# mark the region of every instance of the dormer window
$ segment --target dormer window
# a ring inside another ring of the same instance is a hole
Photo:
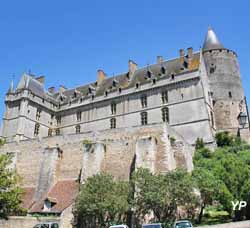
[[[54,200],[51,200],[47,198],[47,199],[44,200],[43,211],[46,212],[50,212],[52,208],[56,203]]]
[[[88,89],[88,93],[91,94],[92,94],[92,90],[90,86]]]
[[[114,79],[112,83],[112,86],[115,87],[117,86],[118,82],[118,81]]]
[[[151,78],[152,74],[148,69],[147,73],[147,77],[150,78]]]
[[[166,70],[164,66],[162,66],[161,69],[161,73],[164,74],[166,73]]]

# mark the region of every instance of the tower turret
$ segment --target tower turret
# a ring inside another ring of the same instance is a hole
[[[246,128],[241,130],[242,134],[243,133],[249,134],[248,123],[244,126],[239,126],[238,117],[240,112],[246,112],[246,106],[244,102],[244,93],[241,80],[238,60],[235,52],[224,47],[217,37],[215,33],[212,28],[209,28],[203,45],[203,55],[205,62],[209,82],[211,91],[210,92],[211,97],[213,101],[213,106],[217,131],[228,131],[237,134],[240,128]]]

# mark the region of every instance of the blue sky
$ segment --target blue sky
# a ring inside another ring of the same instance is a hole
[[[61,0],[25,1],[1,1],[0,8],[0,118],[3,114],[4,108],[4,97],[13,75],[15,75],[15,86],[24,71],[30,71],[36,75],[46,75],[46,87],[64,85],[69,88],[91,81],[96,81],[96,70],[101,68],[109,75],[127,71],[128,59],[132,59],[141,66],[156,62],[156,55],[162,55],[166,59],[178,56],[179,49],[192,46],[196,51],[201,47],[209,24],[213,27],[224,46],[237,52],[241,68],[242,79],[247,97],[250,98],[250,24],[250,0],[237,1],[229,0],[216,0],[203,1],[197,0],[181,1],[159,0],[134,0],[118,1],[113,0],[99,1],[95,0],[87,1],[80,0],[68,1]]]

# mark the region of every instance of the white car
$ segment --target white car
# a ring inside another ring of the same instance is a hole
[[[193,228],[193,227],[190,221],[186,220],[178,220],[180,221],[176,221],[174,224],[173,228]]]
[[[130,228],[126,225],[113,225],[115,226],[111,226],[108,228]]]

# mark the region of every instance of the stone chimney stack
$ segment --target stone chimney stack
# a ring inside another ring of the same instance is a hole
[[[65,92],[67,88],[65,86],[61,85],[59,87],[59,92],[61,93]]]
[[[161,56],[157,56],[157,64],[162,64],[163,62],[163,57]]]
[[[46,83],[45,82],[45,76],[40,76],[35,79],[40,82],[42,84]]]
[[[180,49],[179,51],[180,59],[180,65],[181,69],[184,69],[184,64],[185,58],[184,60],[185,56],[185,52],[184,49]]]
[[[48,91],[52,94],[55,93],[55,87],[54,86],[49,88],[48,87]]]
[[[97,85],[99,86],[103,81],[106,77],[106,75],[103,70],[99,69],[97,72]]]
[[[191,47],[187,49],[188,53],[188,68],[191,69],[192,68],[191,64],[192,66],[193,52],[193,48]]]
[[[188,51],[188,58],[191,59],[193,58],[193,48],[191,47],[187,49]]]
[[[129,60],[128,62],[129,72],[129,78],[131,78],[137,69],[137,65],[133,60]]]

